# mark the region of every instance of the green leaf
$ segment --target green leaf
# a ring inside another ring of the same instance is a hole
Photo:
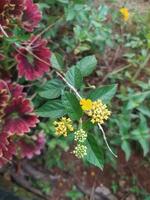
[[[119,129],[119,131],[120,137],[119,136],[118,139],[120,138],[121,149],[122,147],[122,149],[125,153],[126,160],[130,160],[129,159],[131,155],[131,149],[130,142],[131,136],[130,138],[131,133],[130,135],[131,121],[131,112],[129,112],[125,110],[124,109],[123,107],[122,114],[118,115],[117,119],[116,117],[115,120],[115,121]]]
[[[150,91],[145,91],[147,92],[138,92],[132,95],[128,95],[126,99],[124,100],[128,100],[127,104],[126,105],[126,109],[130,110],[138,107],[142,104],[144,100],[150,96]]]
[[[100,168],[101,169],[103,169],[104,163],[104,155],[102,149],[102,148],[97,142],[93,135],[89,135],[88,139],[87,152],[87,156],[85,158],[88,162]]]
[[[108,103],[113,97],[115,94],[117,89],[117,85],[115,84],[111,85],[109,85],[103,86],[99,88],[97,88],[89,93],[88,96],[89,99],[94,100],[101,99],[104,103]]]
[[[61,3],[68,4],[69,2],[69,0],[56,0]]]
[[[82,76],[84,77],[89,75],[95,70],[97,63],[96,57],[93,55],[92,56],[88,56],[83,58],[83,59],[78,62],[77,62],[76,66],[80,69]]]
[[[98,9],[99,14],[98,12],[99,16],[99,17],[101,20],[105,20],[107,16],[109,8],[107,6],[103,5],[101,5]]]
[[[92,48],[91,47],[90,45],[85,43],[82,43],[80,44],[76,47],[74,51],[75,55],[76,55],[83,52],[88,51]],[[87,72],[84,72],[84,74],[82,72],[83,77],[84,75],[86,73]],[[80,68],[80,67],[79,66],[79,68]]]
[[[64,106],[67,113],[71,119],[75,120],[79,120],[81,118],[82,114],[82,110],[78,100],[74,94],[67,92],[62,96],[62,100],[63,106]]]
[[[46,3],[38,3],[38,5],[41,11],[42,10],[43,12],[44,9],[48,9],[49,7],[50,6]]]
[[[150,117],[150,112],[149,108],[143,105],[141,105],[141,106],[137,108],[142,114],[148,117]]]
[[[54,99],[60,96],[63,88],[64,88],[64,84],[62,83],[63,82],[57,79],[52,79],[54,80],[47,81],[46,84],[43,85],[40,89],[38,93],[41,97],[48,99]]]
[[[36,113],[41,117],[48,117],[54,119],[58,118],[66,114],[64,106],[62,104],[61,100],[50,100],[48,101],[43,105],[36,110]]]
[[[148,128],[146,119],[141,113],[140,115],[140,123],[138,127],[134,130],[131,133],[133,139],[138,141],[141,146],[143,150],[143,151],[145,157],[149,151],[150,146],[149,142],[150,136],[149,132],[149,128]]]
[[[125,156],[127,161],[128,161],[131,155],[131,149],[130,144],[127,140],[123,140],[122,144],[121,145],[122,150],[125,152]]]
[[[55,53],[52,53],[51,60],[52,67],[58,70],[58,71],[62,71],[64,65],[63,60],[61,55],[57,53],[53,54]]]
[[[76,88],[79,89],[82,85],[83,78],[80,70],[75,66],[72,67],[67,71],[66,76],[66,80],[72,85]]]

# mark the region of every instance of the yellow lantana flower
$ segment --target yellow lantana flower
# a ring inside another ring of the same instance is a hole
[[[81,99],[80,102],[80,104],[82,108],[89,117],[91,117],[91,121],[94,125],[94,123],[98,123],[103,124],[105,120],[107,120],[109,117],[111,113],[107,108],[108,107],[104,104],[103,104],[101,100],[93,101],[92,101],[89,99]]]
[[[89,99],[84,99],[84,98],[80,100],[80,104],[82,108],[82,110],[86,111],[91,110],[92,106],[92,101]]]
[[[97,101],[92,102],[92,106],[91,110],[87,111],[87,113],[86,111],[87,115],[91,117],[91,121],[93,124],[96,123],[103,124],[105,120],[107,120],[109,117],[111,113],[107,108],[108,107],[104,104],[103,104],[101,100],[97,100]]]
[[[129,10],[127,8],[123,7],[121,8],[120,9],[120,13],[122,14],[124,21],[128,21],[129,17],[130,13],[129,15]]]
[[[73,131],[74,130],[72,122],[70,118],[63,117],[58,121],[56,121],[54,122],[56,135],[60,136],[61,135],[67,136],[68,131]]]

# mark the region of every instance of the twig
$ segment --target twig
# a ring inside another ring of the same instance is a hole
[[[8,38],[9,38],[8,34],[6,32],[3,28],[1,24],[0,23],[0,28],[3,34]]]
[[[113,55],[112,64],[111,62],[110,67],[112,67],[116,61],[118,57],[120,50],[120,46],[118,46],[116,50],[114,57]]]
[[[66,80],[62,74],[57,71],[56,72],[56,73],[68,86],[76,95],[79,99],[83,99],[82,98],[76,89]]]
[[[102,132],[104,140],[108,149],[112,154],[113,155],[115,155],[113,156],[117,158],[117,155],[113,152],[108,143],[107,140],[105,133],[101,125],[98,123],[98,126],[99,128]]]
[[[29,48],[38,38],[42,37],[40,36],[42,35],[55,25],[63,16],[62,16],[60,17],[59,17],[57,21],[56,21],[52,24],[51,24],[38,34],[31,42],[32,43],[28,43],[30,44],[26,47]]]
[[[101,82],[101,83],[105,82],[108,77],[112,75],[116,74],[132,66],[133,65],[129,64],[127,65],[126,65],[115,70],[110,72],[108,74],[107,73],[105,77],[104,75],[104,77]]]
[[[14,173],[12,173],[11,176],[12,178],[16,183],[24,188],[30,192],[36,195],[37,196],[38,196],[44,200],[48,200],[51,198],[47,196],[43,194],[41,194],[43,193],[38,190],[32,187],[31,186],[28,181],[23,178],[23,177],[18,175]]]
[[[51,181],[54,181],[60,179],[60,175],[54,175],[47,173],[43,173],[43,172],[38,170],[34,167],[25,161],[23,162],[23,166],[22,166],[24,171],[28,173],[28,176],[32,177],[37,180],[40,179]]]
[[[90,196],[90,200],[94,200],[95,198],[95,194],[96,180],[96,176],[92,187]]]
[[[133,78],[133,81],[137,78],[141,71],[146,65],[150,59],[150,53],[149,53],[145,60],[140,66],[135,74]]]

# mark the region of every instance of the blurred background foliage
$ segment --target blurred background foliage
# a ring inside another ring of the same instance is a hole
[[[117,92],[111,104],[112,115],[106,128],[107,136],[113,148],[118,150],[122,149],[127,162],[135,151],[144,157],[149,164],[150,140],[150,63],[150,9],[146,8],[146,12],[140,11],[129,7],[130,18],[127,23],[123,21],[119,12],[120,7],[126,5],[121,2],[121,5],[115,4],[115,1],[109,1],[102,3],[86,0],[36,0],[43,14],[43,19],[39,27],[36,31],[38,33],[47,26],[51,24],[52,26],[44,35],[48,40],[53,53],[52,58],[52,64],[55,63],[55,67],[66,70],[76,63],[82,65],[86,72],[86,63],[90,62],[93,63],[96,57],[97,67],[90,77],[84,78],[86,82],[85,88],[93,88],[105,85],[117,84]],[[62,154],[62,150],[67,152],[73,139],[71,136],[67,138],[55,138],[52,121],[45,119],[45,123],[41,122],[39,125],[45,132],[49,138],[47,145],[48,150],[44,153],[42,158],[38,158],[36,162],[40,164],[44,162],[46,168],[51,169],[56,166],[62,169],[71,170],[72,164],[65,165]],[[47,91],[35,83],[35,90],[38,94],[33,100],[36,107],[39,107],[39,101],[46,102]],[[133,180],[132,187],[132,192],[137,195],[139,199],[148,200],[150,195],[138,188]],[[74,185],[71,191],[67,192],[66,196],[71,199],[82,199],[82,195]],[[117,162],[107,150],[102,162],[110,164],[116,169]],[[29,36],[20,34],[22,31],[17,28],[15,30],[15,37],[11,39],[10,44],[14,41],[25,41]],[[94,138],[103,150],[106,148],[100,138],[93,134],[98,132],[96,127],[92,133]],[[5,52],[9,54],[10,50],[9,40],[8,38]],[[12,60],[5,60],[5,66],[13,66]],[[55,81],[57,88],[64,87],[63,83]],[[117,192],[118,185],[112,184],[112,191]],[[55,89],[52,93],[56,95],[61,92]],[[84,124],[87,130],[92,129]],[[89,166],[85,160],[85,168]],[[47,85],[48,91],[52,84]],[[46,186],[44,187],[47,193]],[[113,93],[113,87],[111,92]],[[41,187],[39,184],[37,187]]]

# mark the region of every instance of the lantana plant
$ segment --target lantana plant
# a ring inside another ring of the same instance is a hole
[[[83,58],[67,70],[62,67],[56,55],[57,52],[52,52],[49,40],[45,39],[43,35],[52,27],[50,25],[38,33],[34,34],[35,29],[40,28],[39,24],[42,19],[42,14],[39,9],[38,5],[31,0],[2,0],[0,3],[0,39],[2,43],[0,50],[0,66],[2,70],[0,74],[0,160],[0,167],[12,162],[14,157],[19,159],[26,158],[30,159],[36,155],[40,155],[49,137],[45,135],[43,130],[38,126],[41,122],[46,123],[52,121],[53,130],[56,137],[68,137],[71,133],[74,137],[74,149],[72,152],[76,157],[85,159],[91,163],[99,167],[103,168],[103,155],[105,147],[115,156],[116,156],[109,145],[104,130],[102,126],[111,115],[111,113],[105,104],[115,95],[116,89],[116,85],[110,85],[97,88],[90,86],[88,91],[83,80],[93,72],[96,67],[97,62],[94,55],[90,55]],[[97,142],[94,131],[101,132],[105,143],[102,148]],[[18,35],[18,32],[23,34],[23,36]],[[11,48],[6,50],[6,46]]]

